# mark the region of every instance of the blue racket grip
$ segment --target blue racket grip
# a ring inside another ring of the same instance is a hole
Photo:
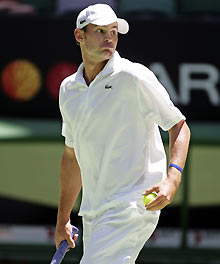
[[[60,264],[62,261],[69,247],[69,245],[67,241],[68,240],[63,240],[60,244],[50,263],[51,264]],[[78,228],[74,226],[72,226],[72,239],[77,232],[78,232]]]

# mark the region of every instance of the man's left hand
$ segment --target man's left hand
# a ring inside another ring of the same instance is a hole
[[[153,192],[155,192],[157,193],[157,197],[152,201],[145,206],[147,211],[154,211],[163,209],[166,206],[171,203],[174,198],[178,187],[175,182],[168,178],[166,178],[166,179],[150,188],[144,193],[143,194],[143,195],[147,195]]]

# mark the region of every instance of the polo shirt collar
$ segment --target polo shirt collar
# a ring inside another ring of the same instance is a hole
[[[98,75],[106,76],[109,75],[114,72],[119,65],[119,62],[121,58],[118,52],[116,50],[114,54],[112,57],[111,57],[103,69]],[[82,62],[79,67],[77,72],[76,75],[75,81],[81,83],[85,84],[85,80],[83,76],[83,72],[84,68],[83,62]]]
[[[112,57],[111,57],[103,69],[99,74],[102,75],[109,75],[114,72],[119,65],[119,61],[121,57],[120,56],[118,52],[116,50],[114,54]]]

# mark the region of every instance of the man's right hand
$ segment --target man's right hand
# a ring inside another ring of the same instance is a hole
[[[58,248],[60,244],[63,240],[67,240],[68,244],[69,244],[70,248],[75,248],[75,240],[77,239],[78,235],[79,234],[75,234],[73,238],[72,237],[72,226],[69,220],[66,224],[63,224],[57,223],[56,228],[55,234],[55,238],[56,248]]]

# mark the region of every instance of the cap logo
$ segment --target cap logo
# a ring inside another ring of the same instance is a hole
[[[82,20],[81,19],[80,24],[82,24],[86,22],[85,18],[84,20]]]

